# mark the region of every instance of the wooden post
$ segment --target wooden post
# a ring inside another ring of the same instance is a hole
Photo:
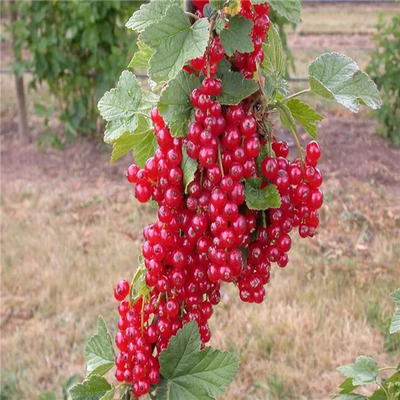
[[[18,121],[20,137],[27,142],[31,142],[32,138],[28,127],[27,114],[23,76],[19,76],[16,72],[14,74],[17,97]],[[17,20],[17,13],[15,9],[15,0],[9,0],[9,10],[11,29],[11,35],[12,45],[14,56],[15,61],[20,61],[20,54],[18,54],[16,46],[16,40],[13,27],[14,22]]]

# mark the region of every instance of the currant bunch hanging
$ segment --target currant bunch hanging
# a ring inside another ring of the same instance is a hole
[[[261,303],[266,295],[265,287],[270,282],[271,268],[287,266],[293,238],[298,235],[302,238],[314,237],[319,224],[318,211],[323,204],[322,175],[318,167],[322,148],[312,139],[303,150],[298,142],[296,121],[315,139],[321,115],[296,97],[309,91],[335,100],[353,111],[357,111],[361,101],[374,109],[380,106],[380,97],[373,84],[348,57],[335,53],[321,55],[309,68],[310,89],[289,96],[279,35],[269,21],[270,5],[262,0],[192,0],[196,10],[187,13],[172,1],[165,2],[165,7],[157,0],[152,0],[136,11],[126,26],[137,31],[139,50],[130,63],[131,68],[149,66],[151,92],[142,90],[134,74],[128,71],[122,73],[117,87],[106,93],[99,103],[99,109],[107,124],[105,140],[114,146],[112,161],[133,150],[136,162],[128,168],[127,179],[134,187],[135,196],[140,203],[152,202],[157,208],[157,220],[143,229],[143,243],[139,265],[131,283],[123,279],[115,286],[114,297],[119,303],[118,331],[114,340],[118,350],[115,376],[121,387],[129,386],[137,398],[168,382],[163,370],[162,359],[181,332],[196,325],[197,342],[203,349],[212,337],[208,321],[221,297],[221,283],[230,283],[236,287],[243,302]],[[292,134],[297,146],[296,154],[289,150],[288,143],[277,138],[275,127],[277,116]],[[278,8],[295,23],[301,17],[282,1]],[[204,397],[209,390],[192,385],[197,396]],[[351,70],[352,79],[339,73]],[[220,384],[219,393],[227,386],[226,382]],[[358,85],[353,85],[352,77],[358,77]]]

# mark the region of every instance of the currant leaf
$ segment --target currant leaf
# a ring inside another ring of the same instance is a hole
[[[326,53],[317,58],[309,67],[309,81],[312,91],[325,98],[333,100],[353,112],[359,112],[360,104],[364,104],[372,109],[377,109],[381,107],[382,103],[381,97],[375,83],[369,78],[367,74],[361,71],[356,63],[351,58],[339,53],[334,52],[330,53]]]
[[[297,129],[294,118],[290,109],[286,104],[279,101],[276,102],[276,107],[279,111],[280,117],[281,122],[284,126],[286,128],[292,133],[296,133]]]
[[[278,0],[268,0],[269,3],[272,9],[276,11],[280,15],[285,18],[290,22],[294,24],[297,24],[301,22],[301,0],[284,0],[286,1]]]
[[[245,79],[243,74],[236,72],[228,71],[223,75],[222,80],[222,93],[217,97],[217,101],[221,104],[226,105],[235,105],[240,103],[244,99],[248,97],[254,93],[259,89],[258,84],[254,80],[250,79]]]
[[[283,77],[285,76],[285,62],[282,44],[279,34],[273,25],[271,26],[267,38],[268,38],[267,43],[263,44],[264,55],[264,60],[262,64],[262,67],[266,74],[274,73],[276,72]]]
[[[323,117],[319,114],[311,107],[307,104],[298,99],[293,98],[286,103],[287,107],[289,108],[294,119],[299,122],[302,127],[310,134],[312,138],[316,140],[318,138],[317,131],[317,122],[322,121]]]
[[[103,377],[98,375],[91,375],[81,383],[79,383],[72,387],[69,391],[69,395],[72,400],[101,400],[112,388],[111,384]]]
[[[338,369],[341,373],[347,377],[352,378],[353,385],[359,385],[373,383],[376,381],[379,371],[379,366],[377,362],[373,358],[366,356],[359,356],[354,363],[339,367]]]
[[[100,316],[98,322],[97,333],[90,338],[85,349],[85,359],[87,375],[104,375],[115,365],[115,354],[111,338],[104,319]]]
[[[170,82],[168,86],[163,92],[158,103],[158,108],[165,121],[169,126],[172,136],[177,137],[186,137],[188,126],[192,113],[193,107],[190,101],[190,95],[194,88],[200,86],[200,81],[195,75],[190,75],[185,71],[180,71],[176,77],[172,80]]]
[[[208,43],[209,22],[205,17],[198,20],[192,25],[189,19],[182,9],[176,6],[172,6],[167,11],[165,15],[158,24],[153,25],[147,28],[140,36],[141,40],[156,51],[150,60],[150,66],[149,73],[151,78],[156,82],[165,82],[174,78],[186,63],[190,60],[199,57],[203,55]]]
[[[128,68],[134,69],[135,68],[143,68],[147,69],[149,64],[149,62],[155,51],[149,46],[139,40],[137,44],[138,44],[139,49],[133,56],[128,66]]]
[[[230,20],[228,28],[221,31],[220,36],[221,42],[227,55],[232,56],[237,51],[243,53],[251,53],[254,49],[254,45],[250,35],[252,31],[253,27],[253,23],[246,18],[237,16],[233,16]]]
[[[147,159],[153,156],[157,147],[157,138],[154,134],[153,128],[150,125],[149,121],[145,117],[140,117],[138,126],[134,133],[132,138],[133,146],[132,148],[135,161],[141,168],[143,168]]]
[[[179,0],[165,0],[161,1],[152,1],[148,3],[141,6],[139,10],[136,11],[128,21],[125,26],[130,29],[134,30],[138,32],[142,32],[148,27],[158,22],[166,13],[168,9],[171,5],[181,5],[182,2]]]
[[[261,179],[247,179],[245,182],[245,195],[246,203],[249,209],[256,210],[265,210],[269,208],[279,208],[281,205],[281,198],[276,185],[271,184],[261,189]]]
[[[186,194],[187,193],[188,193],[187,189],[188,189],[189,184],[194,180],[196,171],[197,171],[198,166],[198,162],[187,155],[186,146],[183,146],[182,151],[182,159],[180,167],[181,167],[183,174],[183,186]]]
[[[217,396],[221,395],[237,373],[239,362],[238,358],[232,354],[215,350],[210,347],[206,347],[203,351],[200,351],[200,336],[197,323],[191,322],[184,325],[184,327],[178,331],[177,335],[171,338],[167,349],[160,354],[161,375],[162,375],[169,394],[168,400],[178,400],[182,399],[191,400],[195,400],[200,399],[205,400],[212,399]],[[159,397],[160,400],[166,397]]]
[[[133,132],[137,128],[138,122],[138,118],[137,114],[142,98],[141,87],[134,74],[128,71],[123,71],[118,82],[117,87],[105,93],[98,103],[98,108],[103,119],[108,122],[104,136],[104,141],[111,144],[125,132]]]

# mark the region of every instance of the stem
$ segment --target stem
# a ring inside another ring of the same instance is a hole
[[[141,315],[141,333],[143,337],[144,329],[144,311],[145,301],[144,296],[142,296],[142,300]]]
[[[216,22],[216,16],[214,16],[210,21],[209,35],[208,40],[208,44],[206,52],[207,66],[207,76],[209,79],[210,75],[210,57],[209,55],[211,42],[213,38],[213,32],[215,28]]]
[[[388,370],[397,370],[397,368],[395,367],[383,367],[385,368],[380,368],[379,370],[380,372]]]
[[[308,88],[293,94],[284,98],[282,101],[285,102],[293,98],[298,97],[302,95],[310,92],[311,90],[311,88]]]
[[[222,162],[222,158],[220,146],[218,143],[218,160],[219,166],[221,173],[222,177],[224,177],[224,171]]]
[[[146,119],[150,119],[149,115],[146,114],[139,111],[136,112],[137,115],[145,117]]]
[[[388,392],[382,384],[380,384],[377,380],[376,382],[381,389],[385,392],[387,399],[390,399],[389,393]]]
[[[188,11],[185,11],[185,14],[196,20],[200,19],[199,18],[197,15]]]
[[[298,151],[300,159],[300,160],[302,167],[304,167],[304,163],[302,155],[302,149],[298,138],[296,133],[293,131],[292,133],[294,137]]]

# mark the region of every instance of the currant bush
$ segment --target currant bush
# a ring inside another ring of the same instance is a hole
[[[127,169],[127,181],[134,186],[135,197],[141,203],[153,202],[157,209],[157,220],[144,228],[140,264],[130,284],[125,280],[118,281],[113,295],[118,302],[119,320],[115,343],[119,351],[115,359],[117,381],[129,387],[137,398],[156,389],[161,400],[166,385],[174,385],[163,359],[185,328],[197,325],[199,347],[204,348],[211,338],[209,321],[221,297],[221,283],[232,283],[236,288],[242,302],[261,303],[267,294],[265,288],[271,278],[271,267],[287,267],[293,238],[298,234],[302,239],[315,236],[319,223],[318,211],[323,203],[322,174],[318,167],[322,149],[316,140],[317,122],[323,118],[308,105],[295,98],[306,91],[289,96],[284,78],[284,64],[279,36],[269,21],[270,4],[262,0],[192,0],[195,10],[186,13],[176,5],[159,6],[158,0],[153,0],[132,16],[126,25],[139,32],[139,54],[134,56],[130,66],[143,66],[143,59],[148,64],[153,92],[144,92],[132,73],[124,71],[116,88],[105,94],[99,105],[100,112],[108,122],[105,139],[114,146],[112,161],[133,150],[136,162]],[[346,87],[346,78],[335,76],[337,63],[350,64],[347,57],[334,53],[324,55],[309,67],[315,92],[334,96],[337,82]],[[368,79],[364,89],[348,98],[342,94],[336,100],[348,108],[357,108],[360,100],[372,107],[379,105],[379,94]],[[284,126],[292,133],[297,145],[297,155],[290,154],[288,143],[276,137],[274,115],[279,115]],[[298,140],[296,119],[313,138],[303,150]],[[210,391],[191,382],[192,398],[210,398]],[[211,396],[221,394],[230,380],[212,375],[210,381],[221,386]],[[233,361],[227,376],[233,377],[239,362]],[[370,93],[368,99],[363,97],[366,90]],[[183,356],[177,355],[177,366]],[[176,395],[173,399],[184,399]]]
[[[221,282],[230,282],[237,286],[240,297],[244,302],[261,303],[265,295],[265,285],[269,282],[271,266],[275,263],[282,268],[286,267],[292,240],[291,235],[296,229],[303,238],[314,236],[319,223],[318,210],[322,205],[322,174],[316,167],[322,151],[315,140],[307,145],[305,161],[300,158],[290,161],[288,144],[266,133],[257,119],[256,113],[247,99],[238,105],[224,106],[216,99],[223,89],[221,80],[218,76],[218,63],[226,59],[247,78],[252,78],[264,56],[262,45],[270,28],[268,3],[252,7],[251,1],[243,1],[239,15],[253,22],[252,39],[254,51],[250,53],[236,52],[231,59],[225,53],[219,37],[212,37],[203,56],[191,60],[184,68],[189,74],[204,75],[202,86],[191,91],[190,100],[194,110],[194,121],[189,125],[186,138],[174,138],[158,109],[152,108],[151,117],[158,146],[154,156],[146,161],[144,169],[133,163],[127,170],[127,181],[135,185],[135,196],[139,202],[146,203],[151,199],[158,204],[158,217],[155,223],[145,227],[143,234],[144,240],[142,251],[146,268],[146,283],[150,290],[148,303],[142,297],[133,304],[125,300],[129,292],[126,281],[119,282],[115,289],[115,297],[119,302],[119,329],[115,341],[120,352],[116,360],[116,379],[133,384],[133,392],[138,397],[148,392],[151,385],[156,385],[159,380],[159,364],[156,357],[168,346],[169,339],[187,322],[196,321],[199,327],[202,343],[206,344],[212,337],[208,323],[213,307],[219,303]],[[282,200],[280,207],[263,211],[251,210],[246,206],[244,179],[261,178],[264,186],[275,184]],[[181,168],[184,147],[187,155],[198,162],[198,168],[186,194],[183,185],[183,172]],[[260,173],[256,164],[262,147],[267,147],[269,155],[262,160]],[[198,16],[203,18],[204,1],[195,1]]]

